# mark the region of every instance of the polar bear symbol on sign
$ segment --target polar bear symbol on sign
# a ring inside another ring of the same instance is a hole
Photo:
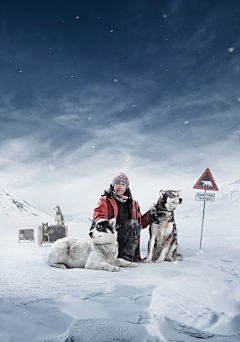
[[[201,182],[203,183],[202,186],[205,187],[213,187],[213,185],[211,181],[206,181],[202,180]]]

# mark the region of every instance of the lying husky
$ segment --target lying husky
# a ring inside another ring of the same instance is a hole
[[[174,211],[178,204],[179,204],[183,201],[179,197],[180,191],[174,191],[170,190],[166,191],[161,190],[159,193],[159,198],[157,203],[153,207],[155,214],[149,229],[150,233],[150,238],[148,246],[148,253],[147,257],[144,261],[145,263],[149,263],[153,261],[157,263],[161,263],[165,260],[167,261],[182,260],[182,256],[179,254],[177,254],[177,248],[178,244],[177,239],[177,230],[174,218]]]
[[[98,270],[103,270],[115,272],[120,271],[120,266],[125,267],[137,267],[138,264],[127,261],[123,259],[117,258],[118,253],[117,240],[117,233],[115,229],[116,219],[107,220],[103,219],[96,221],[92,221],[92,223],[89,234],[90,238],[64,238],[56,241],[47,253],[47,263],[51,266],[64,269],[69,268],[82,268]]]

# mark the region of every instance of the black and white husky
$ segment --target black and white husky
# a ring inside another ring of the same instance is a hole
[[[92,221],[89,234],[90,238],[64,238],[56,241],[47,253],[47,263],[51,266],[64,269],[69,268],[82,268],[98,270],[103,270],[115,272],[120,271],[120,266],[125,267],[137,267],[137,264],[118,258],[117,233],[115,229],[116,219],[107,220],[103,219],[96,221]]]
[[[174,211],[178,204],[182,204],[182,198],[179,198],[180,191],[176,191],[170,190],[165,191],[161,190],[159,193],[159,198],[157,204],[154,204],[153,208],[155,212],[155,216],[153,219],[149,229],[150,235],[150,239],[148,245],[148,253],[147,257],[143,262],[147,263],[153,262],[160,263],[164,261],[169,261],[182,260],[182,255],[177,254],[178,241],[177,243],[177,230],[174,218]]]

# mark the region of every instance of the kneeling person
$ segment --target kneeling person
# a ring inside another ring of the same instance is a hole
[[[118,258],[122,258],[128,261],[141,261],[140,252],[140,232],[142,228],[146,228],[152,220],[148,211],[143,215],[141,214],[139,205],[132,197],[129,187],[129,179],[124,173],[120,173],[115,177],[114,177],[109,189],[105,190],[98,203],[95,209],[94,208],[93,220],[106,219],[116,218],[117,226],[119,250]]]

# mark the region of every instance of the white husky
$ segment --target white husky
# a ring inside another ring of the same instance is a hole
[[[118,253],[117,240],[117,233],[115,229],[116,219],[107,220],[103,219],[96,221],[92,221],[92,224],[90,228],[89,238],[64,238],[56,241],[47,253],[47,263],[51,266],[64,269],[69,268],[82,268],[98,270],[103,270],[115,272],[120,271],[120,266],[125,267],[137,267],[138,264],[127,261],[123,259],[117,258]]]

